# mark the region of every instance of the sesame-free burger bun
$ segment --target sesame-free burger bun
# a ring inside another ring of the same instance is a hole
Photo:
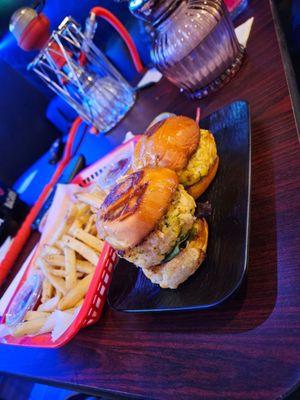
[[[196,150],[199,144],[200,134],[198,125],[193,119],[183,116],[172,116],[151,126],[139,140],[135,148],[132,166],[132,170],[137,170],[147,166],[155,167],[156,166],[169,168],[177,172],[185,168],[191,156]]]
[[[103,203],[97,215],[96,225],[100,237],[108,242],[111,246],[117,250],[125,250],[133,247],[140,243],[155,227],[167,211],[179,183],[177,175],[174,171],[164,168],[146,168],[128,175],[121,183],[115,185],[110,191]]]

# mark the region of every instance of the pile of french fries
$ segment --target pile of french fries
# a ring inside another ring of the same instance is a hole
[[[77,201],[70,205],[66,217],[62,220],[55,233],[47,243],[43,245],[33,267],[41,272],[43,276],[42,295],[37,309],[27,312],[23,322],[19,323],[13,331],[13,335],[17,337],[38,334],[43,327],[47,326],[47,321],[53,312],[57,310],[73,313],[83,302],[93,276],[104,242],[98,238],[95,224],[96,218],[96,213],[103,201],[105,194],[98,186],[93,186],[90,192],[80,192],[75,195]],[[45,333],[53,331],[54,325],[49,323]]]

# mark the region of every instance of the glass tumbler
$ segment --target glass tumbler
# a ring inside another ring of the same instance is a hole
[[[192,98],[202,98],[217,90],[230,80],[240,69],[245,51],[238,41],[228,12],[223,0],[131,0],[128,6],[134,15],[147,21],[152,25],[154,32],[151,57],[156,66],[162,73],[166,77]]]
[[[100,50],[89,40],[84,35],[79,24],[70,17],[66,17],[57,30],[53,32],[46,46],[27,68],[34,70],[43,81],[54,91],[69,103],[85,121],[93,125],[98,132],[105,133],[114,127],[125,115],[135,102],[135,91],[119,73]]]

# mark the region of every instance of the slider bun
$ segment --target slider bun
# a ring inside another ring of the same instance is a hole
[[[185,168],[191,156],[196,150],[199,144],[200,136],[199,126],[193,119],[183,116],[172,116],[151,126],[139,140],[135,148],[132,166],[132,170],[137,170],[147,166],[156,166],[169,168],[177,172]]]
[[[174,171],[164,168],[146,168],[129,175],[121,182],[113,187],[105,199],[97,215],[97,229],[100,237],[105,240],[114,248],[118,250],[125,250],[133,247],[140,243],[155,227],[161,219],[166,213],[178,186],[178,177]]]
[[[195,273],[204,260],[205,258],[208,240],[208,226],[205,219],[199,219],[194,223],[193,228],[196,232],[195,237],[187,243],[186,247],[174,258],[168,262],[148,269],[143,269],[143,272],[147,278],[151,280],[152,283],[159,284],[161,288],[175,289],[182,283],[188,279],[191,275]]]
[[[210,168],[208,174],[193,185],[192,185],[187,188],[186,189],[189,194],[195,199],[196,199],[202,195],[206,190],[215,177],[218,168],[219,162],[219,157],[217,156],[214,162]]]

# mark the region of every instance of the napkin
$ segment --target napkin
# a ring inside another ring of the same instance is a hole
[[[247,21],[235,28],[235,32],[238,39],[240,43],[241,44],[245,47],[246,47],[250,34],[252,26],[254,21],[254,17],[252,17],[247,20]]]
[[[163,75],[155,68],[152,68],[147,71],[139,82],[137,86],[137,89],[140,89],[147,85],[152,83],[156,83],[160,81]]]

